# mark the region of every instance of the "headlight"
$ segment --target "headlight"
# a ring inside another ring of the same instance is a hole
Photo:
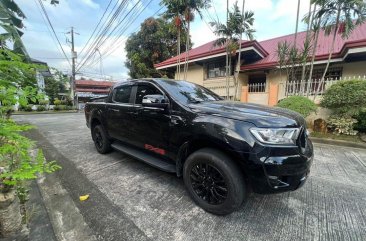
[[[260,142],[268,144],[296,144],[296,141],[300,132],[300,128],[250,128],[250,131]]]

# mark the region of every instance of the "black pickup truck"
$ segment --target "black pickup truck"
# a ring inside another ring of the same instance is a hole
[[[264,194],[296,190],[303,185],[308,176],[313,157],[313,147],[306,130],[304,118],[294,112],[279,108],[271,108],[259,105],[224,100],[206,88],[189,82],[164,79],[141,79],[121,82],[112,87],[108,97],[103,101],[87,103],[85,107],[86,122],[91,131],[92,138],[99,153],[107,153],[113,149],[123,152],[164,171],[171,172],[183,177],[186,188],[195,202],[208,212],[220,215],[231,213],[240,206],[247,197],[249,190]]]

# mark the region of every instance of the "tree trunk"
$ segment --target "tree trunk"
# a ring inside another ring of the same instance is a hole
[[[187,78],[188,66],[189,57],[189,53],[190,37],[190,20],[189,18],[187,25],[188,23],[187,30],[186,47],[186,56],[184,70],[184,79],[186,82]],[[190,9],[189,11],[189,17],[190,15]]]
[[[319,84],[316,92],[314,96],[314,100],[319,92],[321,87],[323,84],[325,80],[325,77],[329,67],[332,56],[334,49],[335,41],[338,29],[339,21],[340,19],[341,7],[339,4],[337,15],[336,23],[333,36],[331,48],[328,58],[327,64],[323,74],[321,80]]]
[[[226,49],[226,99],[229,99],[229,68],[229,51],[228,47],[229,43],[228,38],[230,36],[227,36]],[[229,0],[227,0],[227,9],[226,22],[226,26],[228,26],[228,21],[229,5]]]
[[[181,44],[181,30],[179,25],[178,30],[177,47],[177,56],[179,56],[177,60],[176,76],[179,81],[180,78],[180,54],[181,50],[180,52]]]
[[[234,74],[234,83],[235,87],[234,98],[235,101],[237,99],[238,85],[239,81],[238,79],[241,63],[241,49],[242,33],[240,35],[239,43],[239,47],[238,60],[236,64],[236,70]],[[245,0],[243,0],[242,9],[242,19],[244,22],[244,12]]]
[[[6,238],[16,234],[21,230],[22,221],[21,216],[20,209],[19,200],[14,190],[11,191],[7,193],[0,193],[0,237]]]
[[[310,42],[310,35],[312,27],[312,20],[314,15],[315,9],[315,3],[314,6],[313,12],[311,15],[311,4],[310,2],[309,9],[309,21],[307,26],[306,41],[309,42]],[[306,57],[303,61],[302,67],[301,84],[301,89],[304,90],[305,90],[305,81],[306,65],[308,57],[307,55]]]
[[[321,19],[320,18],[317,24],[318,29],[317,30],[315,34],[315,40],[313,50],[311,63],[310,68],[308,83],[307,90],[307,97],[309,96],[310,86],[311,86],[312,76],[314,65],[315,58],[316,54],[317,46],[319,37],[320,29],[320,23]]]

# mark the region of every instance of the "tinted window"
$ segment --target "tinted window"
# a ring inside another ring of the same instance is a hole
[[[143,97],[146,95],[151,95],[162,94],[158,89],[153,86],[149,85],[139,85],[137,89],[135,104],[141,104],[142,102]]]
[[[169,92],[170,96],[171,95],[180,102],[183,103],[195,103],[207,101],[212,101],[221,100],[222,98],[218,96],[218,95],[207,89],[199,85],[184,81],[164,80],[157,80],[160,85]]]
[[[131,91],[132,90],[132,86],[128,85],[124,86],[122,86],[116,89],[115,89],[113,97],[113,101],[115,102],[124,103],[129,103]]]

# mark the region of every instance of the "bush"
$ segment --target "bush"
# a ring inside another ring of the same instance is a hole
[[[37,107],[37,111],[45,111],[46,110],[46,106],[44,105],[40,105]]]
[[[366,111],[362,111],[356,116],[354,117],[356,118],[358,122],[354,125],[354,129],[364,133],[366,133]]]
[[[353,129],[354,124],[358,123],[357,122],[357,120],[353,118],[347,117],[343,117],[333,116],[329,118],[327,122],[328,124],[328,128],[335,134],[355,135],[357,135],[358,132],[357,131]]]
[[[45,105],[49,104],[49,100],[40,100],[37,102],[41,105]]]
[[[53,109],[54,111],[58,111],[61,110],[60,106],[59,105],[55,105]]]
[[[27,105],[23,107],[22,106],[22,110],[29,112],[33,111],[32,106],[33,105]]]
[[[340,81],[330,87],[325,93],[321,102],[321,106],[328,108],[334,111],[334,113],[343,116],[350,117],[359,113],[361,109],[366,107],[366,80],[350,80],[348,81]]]
[[[299,113],[304,117],[305,117],[309,116],[312,112],[316,112],[317,108],[316,104],[314,102],[307,98],[302,96],[291,96],[287,98],[280,101],[277,105],[277,106],[295,111]]]
[[[54,102],[54,106],[55,104],[57,106],[62,104],[62,101],[57,98],[55,98]]]

